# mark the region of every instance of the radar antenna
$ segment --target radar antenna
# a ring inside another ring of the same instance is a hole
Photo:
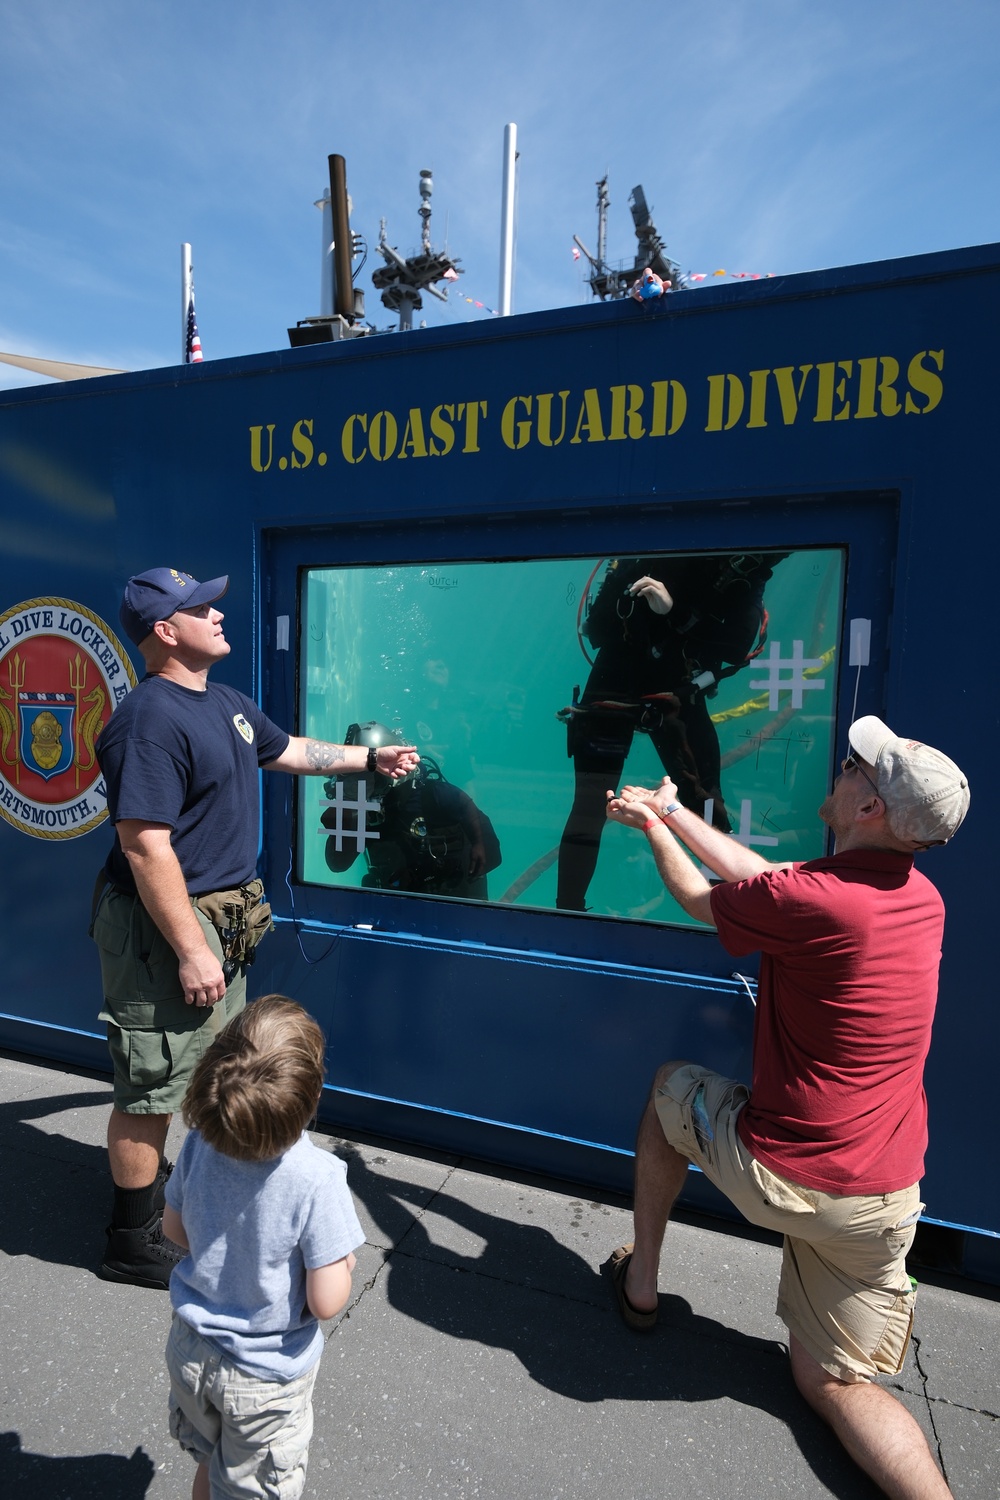
[[[680,268],[666,253],[666,247],[655,226],[641,184],[633,188],[628,200],[638,243],[634,262],[619,261],[613,264],[608,262],[606,252],[608,211],[610,206],[608,177],[606,173],[597,183],[598,236],[596,256],[592,255],[580,238],[574,234],[573,239],[591,266],[591,274],[587,279],[595,296],[603,300],[624,298],[648,267],[673,291],[684,285]]]
[[[433,176],[430,170],[425,169],[420,171],[419,188],[421,201],[418,212],[421,222],[421,253],[404,258],[397,249],[388,243],[385,218],[380,219],[380,231],[377,249],[386,264],[373,272],[372,281],[386,307],[399,314],[399,331],[412,329],[414,311],[423,307],[421,292],[426,291],[443,302],[447,302],[447,295],[432,284],[440,280],[455,281],[461,273],[458,260],[449,256],[446,251],[436,251],[432,248],[430,235],[431,201],[433,190]]]

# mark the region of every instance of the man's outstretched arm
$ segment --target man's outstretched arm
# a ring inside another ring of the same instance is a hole
[[[291,737],[285,751],[274,760],[266,764],[264,769],[307,775],[356,774],[365,772],[368,748],[360,745],[345,746],[304,737]],[[378,772],[394,780],[400,779],[416,768],[420,756],[414,747],[394,745],[379,746],[376,753]]]
[[[787,862],[776,863],[770,862],[729,835],[718,830],[687,808],[677,805],[667,820],[666,826],[681,840],[694,855],[724,881],[736,881],[749,878],[768,870],[778,870],[791,867]],[[677,804],[677,788],[669,777],[665,777],[655,792],[641,787],[626,786],[621,790],[619,801],[639,803],[650,808],[654,815],[661,816],[671,804]]]
[[[608,792],[607,816],[615,821],[644,831],[650,843],[659,873],[668,891],[687,913],[698,921],[712,925],[711,886],[651,807],[639,801],[616,798]]]

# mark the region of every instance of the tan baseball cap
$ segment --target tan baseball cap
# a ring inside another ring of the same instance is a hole
[[[866,716],[854,722],[848,731],[851,747],[874,768],[876,785],[886,807],[886,820],[892,833],[901,841],[923,846],[946,843],[961,825],[970,804],[969,782],[957,765],[941,752],[923,743],[898,737],[876,716]]]

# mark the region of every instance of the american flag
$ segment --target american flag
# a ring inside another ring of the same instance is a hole
[[[200,362],[204,359],[195,314],[194,296],[192,292],[188,306],[185,354],[185,363]]]

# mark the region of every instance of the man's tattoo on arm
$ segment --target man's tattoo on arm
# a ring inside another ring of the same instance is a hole
[[[330,769],[335,765],[343,761],[343,747],[329,743],[307,739],[305,747],[305,758],[311,769],[318,771],[325,771]]]

